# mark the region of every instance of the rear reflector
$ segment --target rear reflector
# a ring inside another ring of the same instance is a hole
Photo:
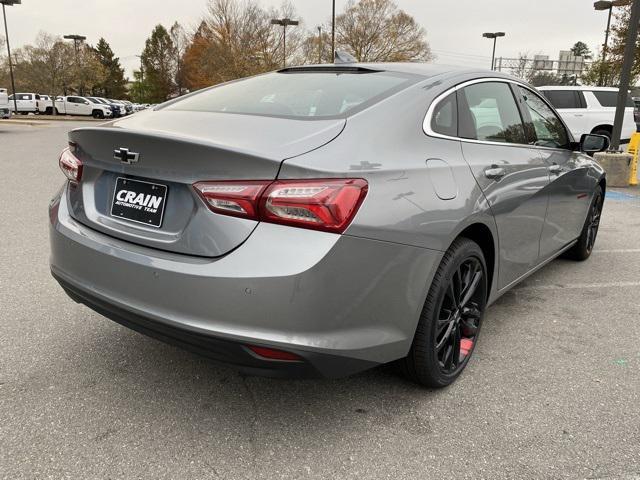
[[[62,171],[65,175],[70,181],[75,183],[79,182],[82,176],[82,163],[72,152],[70,148],[66,148],[61,154],[59,161],[59,165]]]
[[[355,216],[367,193],[368,185],[364,179],[316,179],[310,180],[249,181],[217,182],[199,182],[194,184],[194,188],[207,204],[210,209],[216,213],[235,216],[267,222],[338,233],[344,232]]]
[[[299,356],[293,353],[288,352],[280,350],[257,346],[247,345],[248,348],[257,355],[266,359],[272,360],[291,361],[302,361],[303,359]]]

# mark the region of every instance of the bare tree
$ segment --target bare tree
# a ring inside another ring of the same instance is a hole
[[[426,32],[416,21],[413,17],[403,11],[391,0],[350,0],[344,13],[338,16],[336,20],[336,31],[338,48],[346,49],[360,61],[367,62],[398,61],[427,61],[432,59],[432,53],[426,39]]]
[[[169,32],[175,49],[174,69],[174,73],[178,96],[182,95],[182,92],[184,84],[184,79],[183,58],[189,42],[188,37],[183,27],[176,21],[171,28]]]

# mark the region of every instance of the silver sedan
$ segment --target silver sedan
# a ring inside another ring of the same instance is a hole
[[[486,307],[511,287],[559,255],[585,260],[594,247],[606,186],[605,172],[587,154],[607,148],[607,138],[588,134],[576,142],[556,112],[535,89],[517,79],[497,73],[418,64],[341,64],[290,68],[209,88],[155,107],[128,118],[72,131],[59,163],[68,180],[50,204],[51,272],[71,298],[130,328],[257,374],[339,377],[396,360],[408,378],[433,388],[448,385],[460,375],[474,352]]]

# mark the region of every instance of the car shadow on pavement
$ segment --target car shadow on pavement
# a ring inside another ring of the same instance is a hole
[[[295,438],[301,441],[307,436],[314,436],[319,431],[338,434],[364,432],[372,422],[376,425],[387,424],[411,434],[424,434],[430,432],[429,419],[421,416],[419,404],[424,412],[425,397],[437,398],[443,391],[426,389],[404,380],[393,365],[386,365],[342,379],[277,379],[245,375],[202,357],[133,332],[83,309],[83,315],[90,316],[93,324],[91,341],[76,339],[72,367],[80,372],[78,387],[91,397],[93,392],[100,397],[92,399],[103,408],[120,410],[119,416],[128,419],[128,423],[144,422],[148,416],[159,418],[174,428],[190,431],[207,425],[230,432],[244,432],[244,441],[256,442],[259,436]]]

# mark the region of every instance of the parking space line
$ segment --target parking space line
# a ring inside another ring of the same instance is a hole
[[[598,283],[587,284],[587,283],[562,284],[540,285],[529,285],[514,289],[514,291],[533,290],[551,290],[574,289],[578,290],[581,289],[590,289],[617,288],[640,287],[640,280],[635,282],[620,282]]]
[[[593,254],[594,253],[640,253],[640,249],[604,249],[600,250],[594,250]]]

